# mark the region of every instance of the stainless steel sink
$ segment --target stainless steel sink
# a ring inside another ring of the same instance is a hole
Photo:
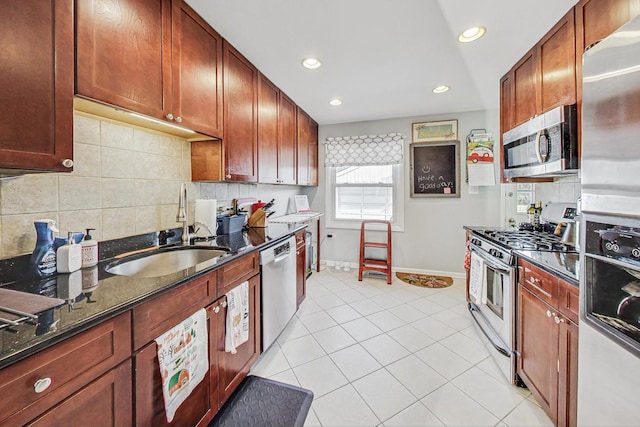
[[[112,274],[140,278],[145,278],[158,277],[175,273],[188,268],[195,267],[197,271],[204,269],[216,264],[218,258],[228,252],[228,249],[219,247],[191,246],[158,249],[148,253],[129,256],[105,266],[105,271]]]

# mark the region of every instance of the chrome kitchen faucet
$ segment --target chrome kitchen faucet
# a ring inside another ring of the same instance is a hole
[[[176,218],[176,222],[183,222],[182,231],[182,236],[181,240],[183,244],[189,244],[190,239],[189,238],[188,211],[188,199],[187,192],[186,183],[182,183],[180,188],[179,205],[178,212]]]

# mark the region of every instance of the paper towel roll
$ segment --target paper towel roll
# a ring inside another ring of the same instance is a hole
[[[197,237],[203,237],[216,236],[217,224],[217,201],[214,199],[195,199],[195,216],[194,223]]]

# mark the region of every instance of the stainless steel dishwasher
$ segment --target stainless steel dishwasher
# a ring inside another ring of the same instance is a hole
[[[296,295],[296,242],[293,236],[284,241],[260,252],[261,275],[262,327],[262,347],[264,351],[274,342],[296,311],[297,300]]]

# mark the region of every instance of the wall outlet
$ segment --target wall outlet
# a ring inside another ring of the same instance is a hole
[[[328,235],[327,233],[327,238],[330,238],[335,239],[337,237],[336,233],[329,233]]]

